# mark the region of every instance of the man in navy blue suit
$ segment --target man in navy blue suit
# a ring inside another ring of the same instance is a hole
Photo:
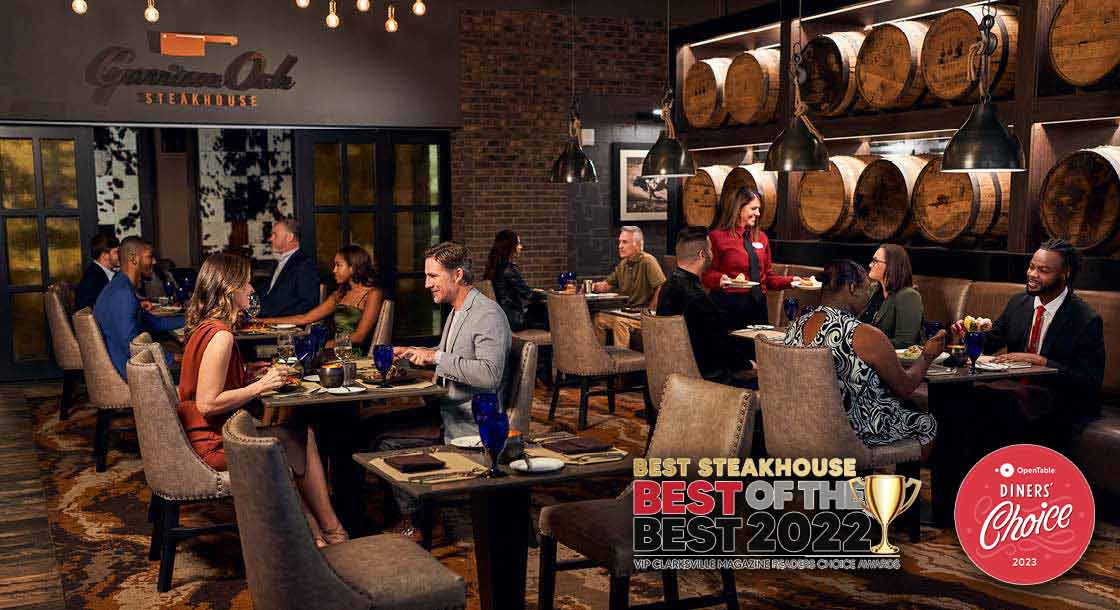
[[[90,253],[92,261],[85,270],[79,283],[75,288],[75,310],[80,310],[94,305],[99,295],[115,275],[114,269],[119,266],[119,242],[115,236],[106,232],[100,232],[90,241]]]
[[[298,222],[290,217],[274,222],[270,240],[271,249],[278,259],[277,265],[269,281],[258,287],[257,292],[260,296],[261,306],[259,317],[277,317],[303,314],[317,306],[319,302],[319,275],[314,261],[300,249]]]

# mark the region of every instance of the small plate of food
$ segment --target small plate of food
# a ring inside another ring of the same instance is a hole
[[[747,279],[743,273],[739,274],[730,280],[730,286],[736,288],[750,288],[759,285],[759,283]]]
[[[279,393],[289,393],[300,389],[302,385],[300,377],[296,375],[285,375],[283,379],[284,383],[276,391]]]
[[[794,281],[790,286],[803,290],[819,290],[822,288],[823,284],[812,275],[811,276]]]
[[[907,348],[895,350],[900,360],[905,363],[914,363],[920,358],[923,352],[922,346],[914,345]],[[933,364],[939,364],[949,358],[949,353],[943,352],[933,360]]]

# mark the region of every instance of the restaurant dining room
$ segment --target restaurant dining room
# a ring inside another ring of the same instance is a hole
[[[0,488],[0,609],[506,609],[835,608],[1120,608],[1120,0],[28,0],[0,2]]]

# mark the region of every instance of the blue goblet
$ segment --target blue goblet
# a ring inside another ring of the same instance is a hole
[[[475,394],[472,398],[471,407],[472,405],[472,414],[476,423],[481,425],[482,421],[488,417],[499,413],[498,399],[497,394],[488,392]]]
[[[505,476],[498,468],[499,457],[506,444],[509,433],[509,419],[507,413],[500,411],[486,415],[479,424],[480,437],[491,459],[491,467],[485,476],[490,479]]]
[[[296,357],[302,365],[306,374],[310,368],[310,361],[315,352],[315,338],[309,334],[301,334],[293,337],[293,345]]]
[[[986,333],[981,331],[971,331],[965,333],[965,349],[967,354],[971,361],[970,375],[976,375],[976,366],[977,360],[983,352],[983,350]]]
[[[169,299],[175,296],[175,286],[173,282],[169,280],[163,281],[163,286],[164,296],[168,297]]]
[[[315,351],[317,352],[321,350],[325,347],[327,339],[328,331],[327,327],[324,324],[316,323],[311,325],[309,333],[310,332],[315,341]]]
[[[797,298],[792,297],[788,297],[783,300],[783,306],[784,312],[789,323],[792,324],[796,319],[800,304]]]
[[[382,379],[380,387],[387,388],[391,387],[389,380],[389,373],[394,361],[394,351],[392,345],[382,344],[374,346],[373,353],[373,359],[375,368],[380,372]]]
[[[935,336],[940,331],[945,329],[945,324],[938,321],[923,321],[922,326],[924,336],[926,340],[928,340]]]
[[[191,296],[191,291],[184,286],[180,286],[177,292],[177,297],[180,303],[186,304],[189,303]]]

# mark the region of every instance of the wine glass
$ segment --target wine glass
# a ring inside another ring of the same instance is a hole
[[[335,339],[334,351],[336,356],[342,364],[343,372],[343,387],[348,387],[352,380],[348,363],[353,354],[352,344],[350,334],[345,332],[338,332]]]
[[[503,411],[498,411],[488,415],[485,415],[479,425],[480,436],[491,460],[491,466],[485,477],[490,478],[496,478],[506,476],[498,468],[499,457],[504,448],[509,436],[509,418],[507,413]]]
[[[967,354],[971,361],[970,375],[976,375],[976,366],[977,360],[983,352],[983,350],[986,333],[982,331],[970,331],[965,333],[965,349]]]
[[[295,349],[293,343],[292,336],[288,334],[284,334],[277,337],[277,355],[279,363],[285,365],[289,365],[292,359],[295,355]]]
[[[783,307],[788,323],[791,324],[795,321],[798,311],[800,305],[798,299],[793,297],[788,297],[783,300]]]
[[[389,380],[389,373],[392,367],[394,359],[393,345],[381,344],[375,346],[373,352],[373,358],[376,369],[381,373],[382,379],[380,387],[386,388],[391,387]]]
[[[259,294],[251,294],[249,297],[249,304],[246,310],[246,312],[250,319],[254,319],[259,315],[261,307]]]

